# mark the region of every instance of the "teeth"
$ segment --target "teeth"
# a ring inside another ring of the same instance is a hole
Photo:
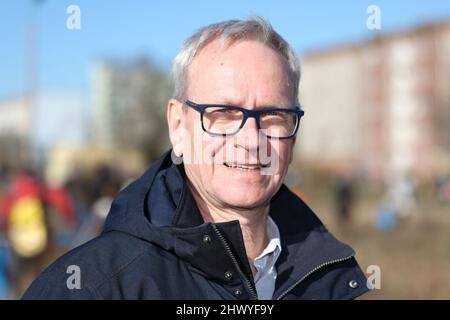
[[[232,163],[225,163],[226,166],[232,168],[237,168],[243,170],[256,170],[260,169],[260,166],[256,165],[239,165]]]

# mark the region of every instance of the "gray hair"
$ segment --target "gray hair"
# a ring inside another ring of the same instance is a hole
[[[300,78],[300,68],[298,60],[291,46],[274,30],[269,22],[261,17],[253,17],[242,20],[231,20],[209,25],[200,29],[185,41],[180,51],[175,58],[173,62],[172,70],[174,81],[174,87],[173,98],[181,99],[185,96],[187,88],[187,78],[188,68],[196,55],[201,49],[214,40],[219,39],[223,45],[226,42],[230,44],[238,41],[247,40],[255,40],[270,46],[282,55],[287,60],[292,74],[292,81],[294,88],[294,98],[297,103]]]

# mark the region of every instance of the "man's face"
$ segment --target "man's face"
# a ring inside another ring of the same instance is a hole
[[[201,130],[200,113],[189,107],[183,118],[183,126],[190,137],[183,142],[184,165],[189,180],[204,200],[218,208],[234,208],[251,209],[267,204],[280,187],[292,158],[294,139],[261,139],[255,118],[248,118],[243,128],[233,136],[212,136]],[[228,47],[222,47],[218,41],[213,41],[202,49],[189,68],[187,93],[186,98],[200,104],[221,104],[237,106],[252,110],[271,107],[282,108],[291,108],[295,105],[291,78],[288,64],[282,56],[270,47],[255,41],[246,41],[238,42]],[[267,163],[267,158],[271,159],[269,174],[263,174],[263,168],[249,170],[249,167],[260,166],[262,161]],[[264,154],[266,161],[260,157]],[[241,167],[247,165],[247,169]]]

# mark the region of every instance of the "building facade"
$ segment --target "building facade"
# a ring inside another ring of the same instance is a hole
[[[343,170],[361,173],[369,180],[375,182],[387,182],[393,177],[412,176],[420,178],[430,178],[437,173],[450,167],[450,22],[423,26],[407,31],[385,35],[364,42],[305,55],[303,61],[303,76],[300,88],[300,100],[306,112],[301,129],[301,140],[297,147],[300,160],[335,170]]]

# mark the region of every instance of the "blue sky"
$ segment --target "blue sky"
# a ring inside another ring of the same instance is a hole
[[[278,32],[286,38],[299,53],[311,50],[372,37],[378,33],[386,33],[399,29],[404,29],[424,22],[442,19],[450,19],[450,1],[438,0],[419,1],[391,0],[354,1],[252,0],[205,1],[81,0],[46,0],[35,10],[39,36],[38,53],[39,76],[38,83],[41,90],[74,90],[87,93],[89,86],[89,70],[96,59],[103,58],[130,59],[144,55],[148,56],[163,69],[168,69],[172,60],[185,38],[198,28],[210,23],[232,18],[241,18],[252,15],[261,15],[269,19]],[[24,50],[26,26],[32,13],[32,0],[1,0],[0,5],[0,99],[21,94],[24,87]],[[381,8],[381,31],[371,31],[366,28],[366,8],[373,3]],[[73,3],[81,8],[81,30],[70,30],[66,29],[67,7]]]

